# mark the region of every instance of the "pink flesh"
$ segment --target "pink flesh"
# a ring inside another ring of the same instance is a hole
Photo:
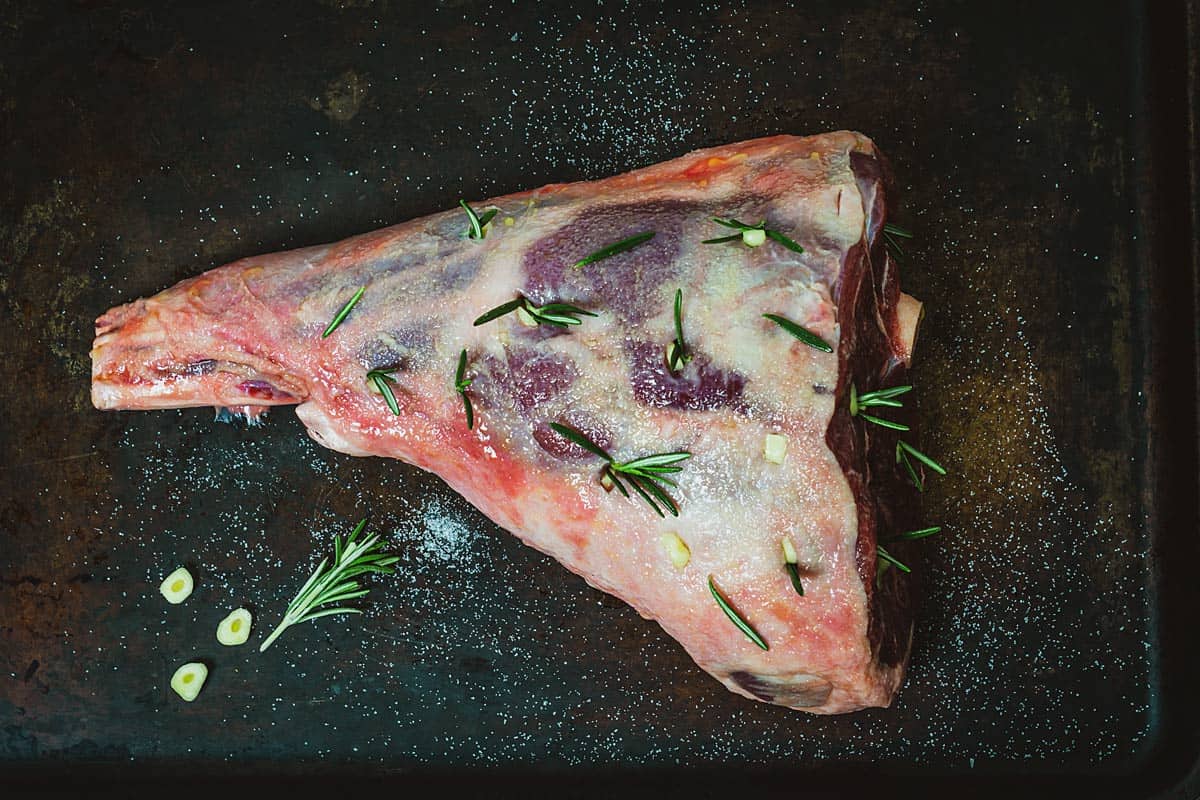
[[[836,713],[889,704],[902,680],[911,624],[877,605],[903,601],[904,588],[891,577],[882,593],[874,588],[876,527],[889,517],[867,482],[880,445],[839,417],[856,444],[835,454],[831,420],[845,412],[849,367],[879,383],[902,374],[910,359],[921,304],[897,291],[895,267],[873,242],[885,215],[884,179],[855,176],[850,153],[883,163],[872,142],[859,134],[840,132],[805,138],[780,136],[705,150],[604,181],[553,186],[473,204],[475,210],[500,209],[483,242],[468,240],[462,210],[433,215],[326,246],[245,259],[195,277],[148,299],[115,308],[99,319],[93,352],[93,402],[101,409],[146,409],[204,405],[252,407],[298,403],[297,414],[318,442],[344,453],[395,457],[436,473],[489,517],[601,589],[622,598],[681,642],[698,664],[736,693],[816,713]],[[545,424],[558,419],[587,431],[619,460],[678,449],[694,454],[676,477],[680,517],[660,519],[645,503],[599,487],[600,459],[565,448]],[[566,301],[600,314],[559,335],[523,326],[514,314],[475,328],[474,318],[522,292],[538,304]],[[711,222],[714,215],[768,224],[805,247],[800,256],[775,243],[702,245],[699,240],[733,233]],[[674,336],[672,304],[676,288],[684,289],[684,331],[695,358],[678,382],[666,373],[661,353]],[[657,230],[654,241],[575,271],[574,260],[642,230]],[[452,377],[462,348],[469,352],[476,425],[469,431]],[[761,316],[768,311],[792,319],[835,346],[832,355],[807,347]],[[395,392],[402,413],[396,417],[364,378],[368,369],[397,365]],[[708,578],[770,645],[762,651],[731,623],[709,592]],[[781,540],[787,537],[799,556],[806,594],[797,596],[784,567]],[[859,307],[837,307],[842,281],[852,271],[865,276]],[[783,465],[764,460],[764,436],[779,432],[789,439]],[[691,549],[687,567],[674,566],[661,540],[670,531]],[[362,285],[367,291],[340,327],[326,339],[321,331]],[[845,332],[862,326],[885,344],[873,350]],[[899,652],[881,658],[877,625],[899,643]]]

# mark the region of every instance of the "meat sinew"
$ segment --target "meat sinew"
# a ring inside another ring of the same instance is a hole
[[[889,170],[874,144],[860,133],[839,132],[810,137],[779,136],[717,147],[605,180],[557,185],[471,204],[486,224],[482,237],[468,235],[468,213],[461,207],[332,244],[236,261],[101,316],[93,349],[93,403],[103,410],[214,405],[257,416],[267,406],[291,404],[317,442],[348,454],[394,457],[434,472],[497,523],[659,624],[708,672],[740,695],[820,714],[889,705],[903,677],[913,628],[905,580],[895,569],[877,573],[877,538],[908,528],[916,496],[896,467],[896,433],[850,416],[851,384],[860,392],[901,384],[910,360],[921,304],[899,291],[896,267],[883,244]],[[685,453],[639,474],[612,469],[582,438],[621,464],[652,454]],[[831,353],[810,345],[764,314],[779,315],[829,343]],[[685,359],[667,362],[677,334],[675,303],[678,292]],[[484,312],[523,297],[523,308],[475,326]],[[556,302],[596,315],[565,312],[581,324],[555,325]],[[361,298],[327,337],[327,325],[361,288]],[[578,267],[586,256],[621,241],[626,249]],[[765,226],[771,237],[730,227],[713,218]]]

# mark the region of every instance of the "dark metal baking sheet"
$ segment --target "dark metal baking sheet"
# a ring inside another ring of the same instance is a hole
[[[1172,3],[717,3],[662,7],[631,3],[410,4],[380,0],[210,4],[115,2],[0,2],[0,299],[5,321],[0,471],[0,767],[9,780],[32,784],[226,777],[486,781],[481,787],[554,786],[583,775],[603,791],[633,780],[714,787],[754,770],[754,787],[844,788],[885,777],[896,790],[1010,791],[1183,796],[1197,792],[1196,477],[1193,159],[1188,8]],[[394,462],[352,459],[314,446],[286,409],[259,428],[213,423],[211,412],[99,413],[87,401],[91,321],[105,309],[237,257],[337,239],[472,198],[627,170],[704,146],[779,132],[809,133],[839,128],[864,130],[890,155],[903,193],[900,221],[915,231],[902,284],[928,304],[916,365],[926,445],[951,471],[925,494],[925,517],[946,527],[919,571],[923,600],[910,677],[893,708],[822,719],[746,701],[721,689],[656,627],[499,530],[430,476]],[[245,603],[269,626],[331,537],[367,513],[403,556],[397,577],[374,586],[364,617],[291,629],[268,653],[217,646],[212,630],[228,609]],[[213,668],[201,700],[185,706],[166,687],[174,666],[197,657]],[[180,563],[198,575],[194,598],[170,608],[157,596],[157,580]]]

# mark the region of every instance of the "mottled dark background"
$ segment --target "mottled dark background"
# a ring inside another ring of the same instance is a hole
[[[602,788],[633,776],[678,788],[695,778],[736,791],[878,783],[883,791],[1084,790],[1183,796],[1196,788],[1197,719],[1194,242],[1186,190],[1194,165],[1183,3],[728,2],[661,7],[603,2],[413,4],[380,0],[221,3],[0,1],[0,384],[0,775],[27,782],[283,776],[483,779],[491,789],[531,780],[544,789],[585,774]],[[623,171],[706,146],[779,132],[812,133],[843,127],[869,133],[892,159],[902,197],[898,220],[914,231],[902,283],[928,305],[915,366],[926,449],[951,469],[925,493],[925,518],[945,526],[917,570],[924,598],[909,679],[893,708],[824,719],[746,701],[723,690],[656,627],[491,525],[433,477],[385,460],[355,460],[312,445],[289,410],[274,412],[262,428],[212,422],[212,412],[97,413],[87,399],[92,320],[106,309],[238,257],[341,238],[473,198]],[[375,582],[363,616],[293,628],[265,655],[255,647],[336,533],[367,513],[403,557],[397,577]],[[250,646],[224,649],[212,638],[217,620],[244,603],[258,615]],[[184,705],[166,685],[176,665],[196,657],[212,668],[201,698]],[[193,568],[198,590],[183,606],[165,605],[156,584],[179,563]]]

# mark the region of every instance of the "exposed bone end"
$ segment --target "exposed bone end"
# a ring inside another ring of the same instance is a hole
[[[919,327],[924,315],[923,304],[915,298],[907,294],[901,293],[896,309],[899,335],[899,340],[897,344],[897,354],[906,366],[910,364]]]
[[[324,447],[354,456],[366,456],[374,454],[359,446],[343,435],[336,421],[330,417],[326,410],[314,402],[303,402],[295,408],[296,415],[305,426],[311,438]]]

